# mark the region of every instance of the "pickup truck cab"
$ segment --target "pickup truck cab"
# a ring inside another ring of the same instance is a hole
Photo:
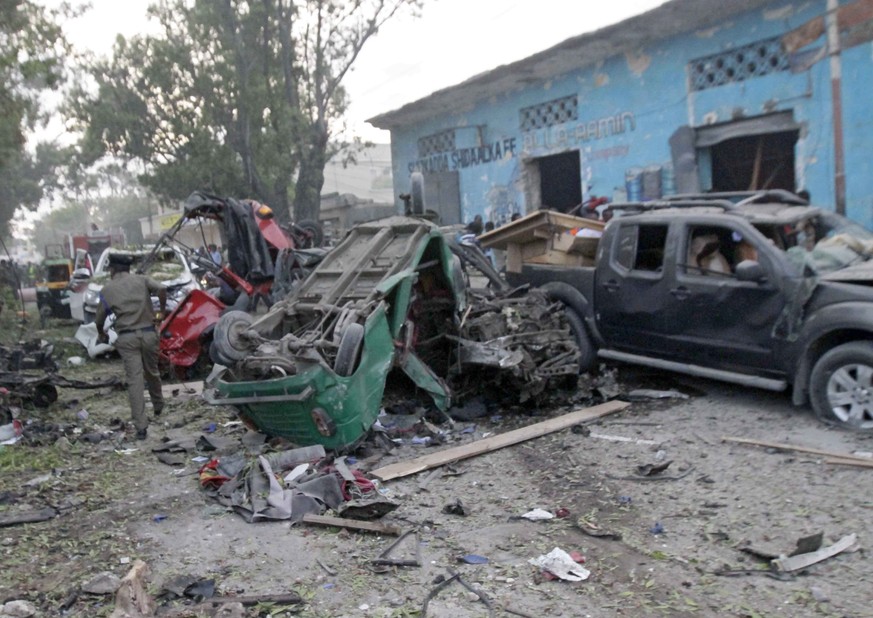
[[[858,430],[873,430],[873,261],[873,233],[830,211],[813,207],[788,192],[764,192],[745,197],[732,194],[679,197],[663,201],[614,205],[609,210],[614,216],[602,233],[593,267],[524,265],[521,273],[506,275],[510,283],[545,287],[581,319],[570,321],[583,354],[583,366],[594,367],[597,357],[650,366],[774,390],[791,389],[795,405],[809,403],[823,421]]]

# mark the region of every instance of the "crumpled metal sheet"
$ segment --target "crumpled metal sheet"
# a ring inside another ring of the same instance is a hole
[[[223,504],[230,506],[250,523],[266,520],[285,520],[300,521],[306,513],[322,514],[327,508],[336,509],[344,500],[339,479],[336,474],[330,473],[304,477],[300,482],[284,485],[277,475],[298,465],[324,456],[324,449],[316,446],[290,450],[265,456],[261,455],[237,473],[233,478],[222,485],[218,492],[218,498]]]

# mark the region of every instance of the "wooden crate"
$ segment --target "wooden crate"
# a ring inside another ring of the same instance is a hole
[[[538,211],[513,222],[505,225],[479,237],[479,241],[484,248],[502,249],[506,251],[506,271],[516,273],[521,272],[523,263],[565,265],[572,266],[592,265],[596,252],[599,238],[590,237],[578,237],[569,233],[572,229],[583,228],[600,231],[606,226],[604,222],[569,215],[553,211]]]

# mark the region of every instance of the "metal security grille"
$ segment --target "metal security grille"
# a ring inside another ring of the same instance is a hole
[[[789,61],[781,46],[780,38],[776,37],[764,40],[728,51],[690,61],[691,77],[691,87],[693,91],[699,91],[789,69]]]
[[[439,153],[455,151],[455,131],[451,129],[437,133],[422,137],[418,139],[418,145],[419,157],[422,158]]]
[[[520,125],[522,131],[529,131],[571,121],[578,120],[578,104],[576,95],[572,95],[533,106],[520,109]]]

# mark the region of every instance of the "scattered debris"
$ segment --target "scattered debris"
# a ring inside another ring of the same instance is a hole
[[[665,530],[663,526],[660,522],[656,522],[649,530],[650,534],[657,535],[664,534]]]
[[[563,580],[576,582],[586,580],[590,575],[590,571],[579,565],[573,557],[565,551],[556,547],[550,552],[537,558],[532,558],[527,562]]]
[[[121,584],[121,579],[111,572],[106,571],[99,573],[81,586],[81,591],[90,594],[97,595],[114,594],[119,588]]]
[[[487,557],[475,554],[467,554],[458,558],[458,562],[473,565],[478,565],[490,563]]]
[[[637,472],[642,476],[646,476],[648,477],[657,475],[666,470],[671,464],[673,460],[668,460],[664,462],[656,464],[646,464],[637,466]]]
[[[631,401],[639,401],[647,399],[689,399],[689,396],[676,390],[664,390],[642,389],[635,389],[627,393],[626,398]]]
[[[408,566],[420,567],[422,565],[421,552],[421,541],[419,533],[415,530],[407,530],[397,539],[370,562],[376,572],[387,572],[387,567]],[[390,556],[405,542],[407,538],[411,538],[414,545],[413,558],[395,558]]]
[[[468,590],[476,595],[479,600],[488,607],[488,614],[489,618],[495,616],[495,609],[489,598],[480,590],[472,586],[462,579],[459,573],[450,568],[446,568],[450,575],[449,579],[441,576],[437,581],[437,585],[428,593],[422,605],[421,616],[423,618],[427,617],[427,610],[429,603],[438,593],[449,585],[455,580]]]
[[[856,534],[852,533],[843,537],[833,544],[829,546],[811,552],[798,554],[783,558],[778,558],[772,561],[774,569],[781,572],[792,572],[797,571],[832,557],[838,554],[848,550],[856,544],[857,538]]]
[[[131,569],[121,580],[116,593],[115,608],[109,618],[137,618],[154,615],[155,609],[155,603],[148,593],[146,581],[149,575],[149,567],[142,561],[136,560]]]
[[[527,512],[519,517],[532,521],[547,520],[552,519],[556,516],[550,512],[539,508],[537,508]]]
[[[7,512],[0,515],[0,527],[5,527],[22,524],[40,522],[50,520],[58,515],[57,510],[51,507],[46,507],[42,509],[16,512],[11,513]]]
[[[467,510],[463,505],[460,499],[455,499],[452,503],[447,504],[443,507],[442,512],[447,514],[463,516],[467,516],[468,514]]]
[[[591,521],[583,519],[579,519],[576,524],[579,529],[588,536],[613,540],[621,540],[621,534],[602,528],[597,524]]]
[[[626,442],[641,445],[655,445],[659,443],[653,440],[629,438],[623,436],[609,435],[590,432],[587,435],[594,438],[599,439],[616,442]]]

